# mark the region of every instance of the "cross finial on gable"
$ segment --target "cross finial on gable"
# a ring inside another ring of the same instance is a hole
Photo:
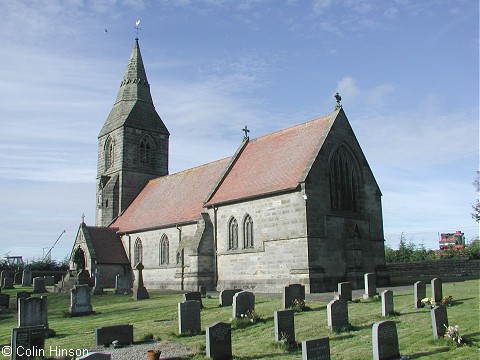
[[[82,212],[82,224],[84,224],[85,216],[84,212],[83,214]]]
[[[244,133],[245,131],[244,139],[248,139],[249,138],[248,133],[251,131],[249,130],[248,129],[246,125],[245,126],[242,130]]]

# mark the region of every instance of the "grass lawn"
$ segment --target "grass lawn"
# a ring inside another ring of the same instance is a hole
[[[205,341],[205,334],[194,336],[178,337],[177,303],[182,301],[182,295],[150,291],[150,300],[134,301],[128,296],[109,293],[91,298],[95,314],[87,316],[71,318],[63,316],[69,307],[70,299],[69,294],[48,293],[49,316],[49,325],[56,333],[56,337],[46,339],[46,347],[53,346],[68,349],[95,347],[94,332],[96,327],[129,323],[134,325],[134,337],[136,342],[152,335],[156,338],[195,347],[199,353],[189,359],[204,359]],[[469,344],[456,348],[443,339],[434,342],[432,333],[430,311],[426,309],[413,309],[413,285],[411,290],[394,292],[394,306],[398,315],[386,318],[396,322],[401,355],[409,355],[411,359],[467,359],[478,360],[480,356],[480,324],[479,299],[480,279],[443,283],[443,296],[453,296],[455,304],[447,309],[449,325],[459,325],[460,334],[469,340]],[[307,305],[312,310],[295,313],[295,330],[297,342],[318,337],[329,336],[332,359],[372,359],[371,338],[371,328],[374,323],[382,320],[380,301],[349,303],[349,320],[353,327],[351,331],[334,334],[327,327],[326,302],[307,301]],[[242,329],[233,329],[232,334],[233,354],[236,359],[302,359],[301,350],[289,351],[274,343],[273,312],[281,308],[281,299],[266,298],[259,293],[256,297],[256,311],[264,321]],[[202,320],[202,329],[217,321],[228,322],[231,315],[231,307],[218,308],[218,298],[203,299],[204,309],[201,314]],[[0,346],[9,345],[11,329],[16,326],[16,314],[0,314]],[[14,307],[15,292],[32,289],[18,287],[14,290],[2,290],[2,293],[11,294],[10,308]],[[430,294],[429,284],[426,293]]]

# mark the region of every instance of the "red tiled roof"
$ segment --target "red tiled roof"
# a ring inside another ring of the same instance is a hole
[[[205,210],[203,205],[206,198],[229,163],[230,157],[170,175],[157,178],[149,181],[132,203],[115,221],[111,226],[118,228],[119,232],[129,232],[189,222],[198,220]]]
[[[91,243],[96,256],[97,263],[110,264],[128,264],[129,262],[122,243],[119,237],[116,233],[118,229],[114,228],[85,226],[90,238]]]
[[[207,205],[223,203],[296,188],[309,170],[311,165],[335,119],[337,113],[291,127],[250,141],[238,157],[220,185],[208,201]]]

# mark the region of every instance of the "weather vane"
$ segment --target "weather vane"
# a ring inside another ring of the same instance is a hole
[[[142,29],[140,28],[139,27],[140,23],[140,19],[138,19],[135,24],[135,26],[136,40],[138,40],[139,29],[140,30]]]

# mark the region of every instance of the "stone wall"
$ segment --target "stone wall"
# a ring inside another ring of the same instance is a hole
[[[480,260],[448,259],[443,260],[433,261],[401,262],[403,263],[386,263],[391,278],[397,278],[410,277],[414,278],[423,276],[436,277],[450,277],[463,276],[480,277]]]

